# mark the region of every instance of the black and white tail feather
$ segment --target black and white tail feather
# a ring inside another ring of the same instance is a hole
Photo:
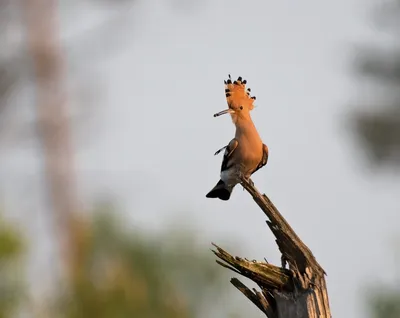
[[[238,142],[234,137],[228,145],[218,150],[214,155],[219,154],[224,148],[225,150],[223,160],[221,166],[221,178],[216,185],[206,196],[208,198],[218,198],[225,201],[229,200],[234,186],[228,184],[226,180],[222,180],[222,177],[226,171],[232,167],[234,163],[230,160],[234,151],[238,147]]]

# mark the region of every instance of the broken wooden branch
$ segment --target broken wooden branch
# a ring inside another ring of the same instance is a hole
[[[258,191],[251,180],[241,179],[241,184],[250,194],[268,218],[267,224],[275,236],[278,247],[282,255],[282,263],[280,267],[264,262],[251,261],[239,257],[235,257],[213,243],[216,248],[213,253],[224,262],[217,260],[218,264],[252,280],[260,287],[261,291],[251,290],[234,277],[230,282],[237,288],[269,318],[331,318],[325,278],[326,273],[316,260],[309,248],[304,244],[266,195]],[[287,270],[285,264],[289,265]]]

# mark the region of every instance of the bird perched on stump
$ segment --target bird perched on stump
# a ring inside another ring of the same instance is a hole
[[[251,89],[246,87],[246,81],[240,77],[232,83],[231,75],[225,83],[225,91],[228,107],[227,109],[215,114],[214,117],[229,113],[236,128],[235,138],[230,141],[228,145],[218,150],[215,155],[219,154],[223,150],[225,150],[221,167],[220,179],[216,185],[206,196],[208,198],[218,198],[225,201],[230,199],[233,188],[240,182],[240,178],[243,177],[248,180],[252,174],[267,164],[268,158],[268,147],[263,143],[251,118],[250,112],[254,107],[254,101],[256,97],[250,95]]]

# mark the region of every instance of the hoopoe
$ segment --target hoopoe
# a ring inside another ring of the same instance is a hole
[[[230,114],[233,122],[236,127],[235,138],[230,141],[228,145],[218,150],[215,155],[219,154],[223,150],[225,150],[221,167],[220,179],[216,185],[206,196],[208,198],[218,198],[225,201],[229,199],[233,189],[240,181],[240,176],[249,179],[252,174],[267,164],[268,158],[268,147],[262,141],[250,116],[250,112],[254,107],[253,103],[256,98],[250,96],[251,89],[246,87],[247,82],[240,77],[232,83],[231,75],[225,83],[225,90],[228,107],[229,108],[213,115],[216,117],[225,114]]]

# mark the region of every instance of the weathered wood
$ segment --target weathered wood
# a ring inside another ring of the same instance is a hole
[[[331,316],[325,278],[326,273],[317,261],[310,250],[301,240],[265,194],[261,194],[255,187],[251,180],[241,179],[241,184],[250,194],[268,218],[267,224],[275,236],[278,247],[282,255],[282,261],[281,268],[265,262],[250,261],[242,258],[233,256],[215,244],[216,250],[212,250],[218,258],[226,263],[217,260],[218,264],[252,280],[260,287],[261,291],[251,290],[234,277],[230,282],[237,288],[269,318],[330,318]],[[289,268],[285,269],[288,263]]]

